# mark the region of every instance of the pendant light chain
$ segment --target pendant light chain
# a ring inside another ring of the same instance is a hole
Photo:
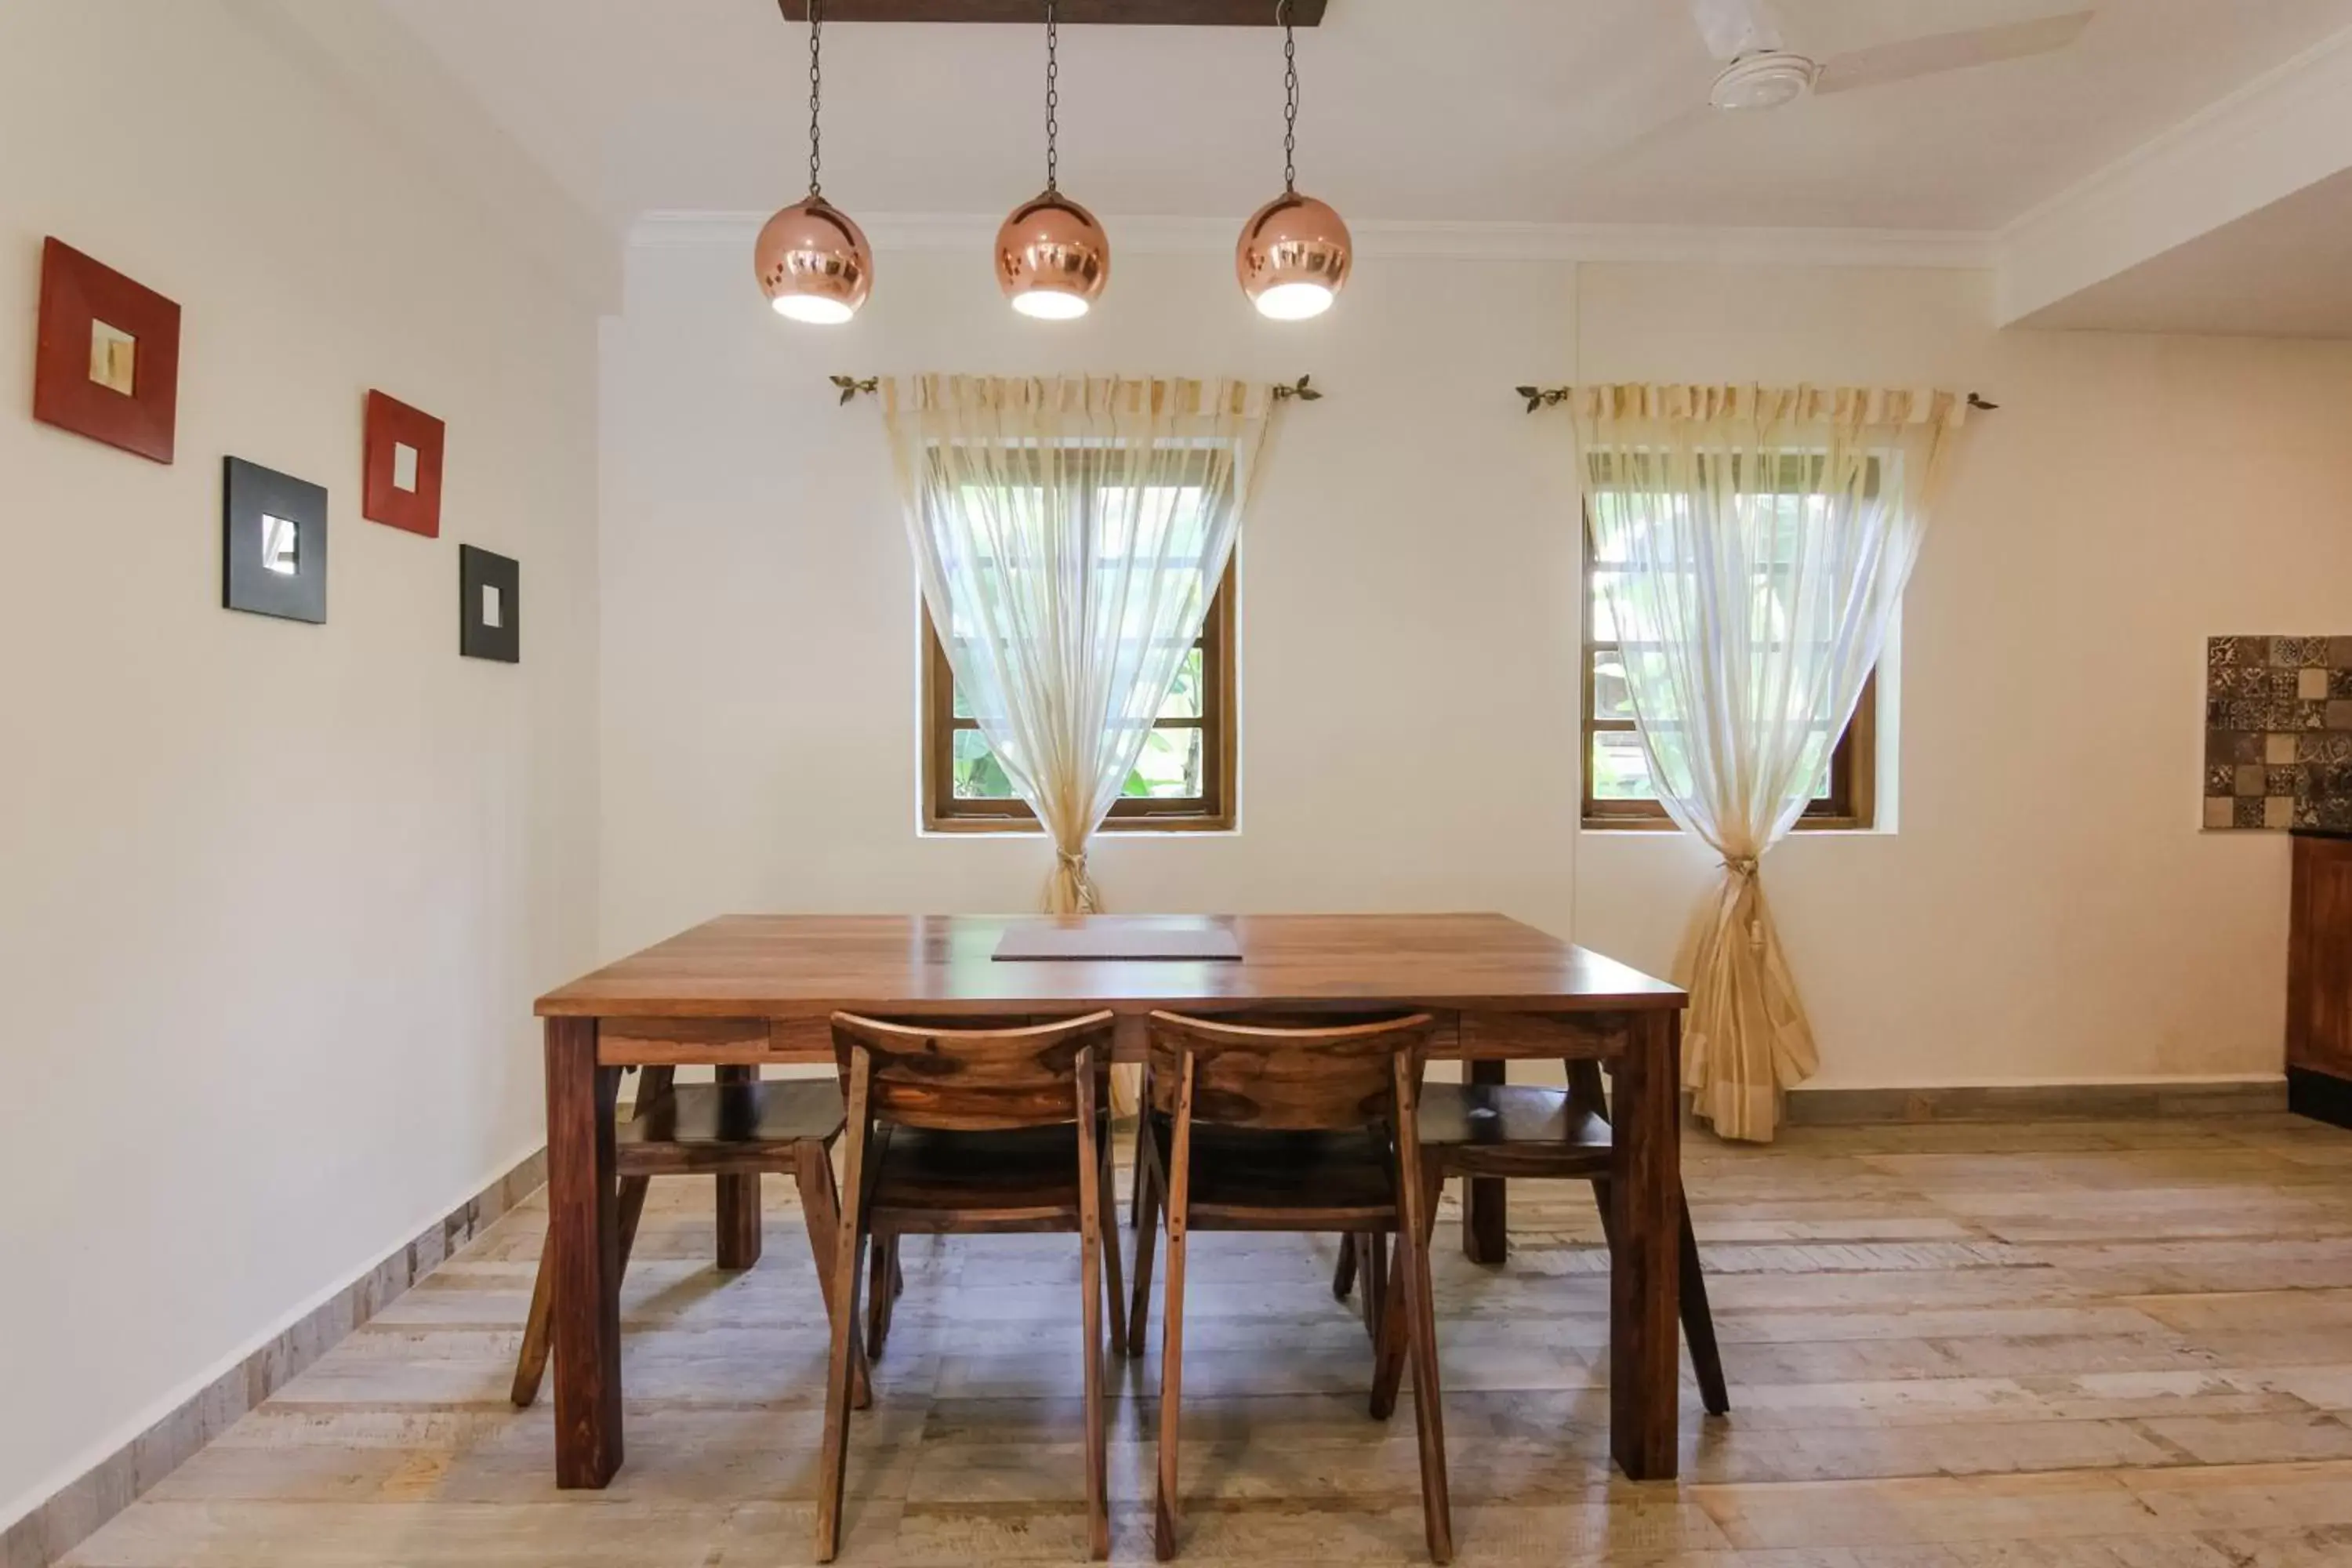
[[[1045,14],[1047,51],[1045,108],[1045,127],[1047,142],[1047,174],[1046,190],[1049,194],[1057,192],[1057,110],[1058,100],[1057,19],[1055,0],[1046,0]]]
[[[813,199],[821,197],[820,164],[821,144],[820,110],[821,104],[821,37],[824,0],[810,0],[809,70],[810,91],[809,163],[809,195]]]
[[[1292,0],[1278,0],[1278,18],[1285,32],[1286,92],[1285,177],[1286,194],[1296,195],[1295,165],[1296,129],[1299,108],[1299,82],[1296,61],[1296,49],[1292,21]]]

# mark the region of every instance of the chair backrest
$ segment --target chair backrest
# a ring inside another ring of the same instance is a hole
[[[1198,1121],[1282,1131],[1328,1131],[1364,1126],[1393,1116],[1396,1105],[1395,1058],[1424,1051],[1433,1020],[1425,1014],[1374,1021],[1278,1026],[1156,1013],[1150,1016],[1153,1110],[1174,1113],[1186,1058],[1192,1059],[1192,1116]]]
[[[866,1054],[867,1113],[877,1120],[926,1129],[982,1131],[1072,1122],[1079,1119],[1078,1075],[1082,1063],[1097,1074],[1108,1067],[1114,1017],[1107,1011],[1039,1026],[1004,1028],[947,1028],[929,1024],[895,1024],[837,1012],[831,1020],[845,1099],[851,1096],[856,1053]]]

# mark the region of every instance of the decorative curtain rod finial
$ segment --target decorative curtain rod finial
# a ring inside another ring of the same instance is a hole
[[[1310,384],[1310,375],[1301,375],[1295,384],[1277,384],[1272,388],[1271,395],[1274,401],[1278,402],[1293,399],[1308,402],[1320,400],[1325,394]]]
[[[839,404],[845,405],[860,394],[875,394],[878,392],[878,376],[871,376],[860,379],[840,374],[835,374],[828,377],[831,384],[839,390]]]

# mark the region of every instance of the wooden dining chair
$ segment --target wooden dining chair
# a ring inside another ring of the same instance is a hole
[[[1612,1134],[1600,1064],[1589,1058],[1565,1061],[1566,1089],[1496,1083],[1426,1084],[1422,1096],[1419,1128],[1423,1161],[1440,1184],[1451,1177],[1584,1180],[1591,1184],[1607,1242],[1613,1252],[1617,1242],[1609,1189],[1612,1173]],[[1729,1411],[1727,1388],[1686,1198],[1679,1212],[1679,1310],[1706,1411],[1717,1416]],[[1384,1288],[1381,1237],[1358,1236],[1343,1240],[1332,1289],[1343,1300],[1350,1293],[1360,1258],[1366,1281],[1366,1321],[1377,1343],[1391,1343],[1382,1320],[1398,1295],[1392,1284]],[[1394,1381],[1384,1360],[1381,1377]]]
[[[1185,1271],[1189,1235],[1193,1229],[1395,1235],[1404,1350],[1413,1371],[1426,1544],[1434,1563],[1451,1561],[1452,1530],[1428,1256],[1429,1223],[1436,1187],[1420,1160],[1417,1100],[1431,1018],[1422,1015],[1371,1023],[1299,1027],[1265,1026],[1154,1013],[1137,1185],[1141,1190],[1127,1351],[1132,1357],[1142,1351],[1154,1237],[1163,1215],[1168,1235],[1154,1547],[1162,1561],[1175,1555]]]
[[[721,1067],[713,1083],[677,1085],[674,1067],[643,1067],[628,1118],[615,1129],[615,1165],[619,1179],[617,1237],[620,1269],[625,1272],[653,1176],[706,1174],[717,1177],[718,1267],[744,1270],[756,1265],[761,1250],[760,1177],[766,1173],[791,1174],[797,1184],[821,1289],[832,1315],[831,1269],[839,1204],[828,1152],[844,1122],[839,1088],[827,1079],[761,1080],[757,1067]],[[552,1247],[542,1249],[509,1397],[517,1407],[528,1407],[537,1400],[552,1345]],[[866,1378],[861,1365],[856,1378],[861,1402]]]
[[[835,1242],[833,1331],[815,1526],[815,1556],[829,1563],[837,1552],[854,1368],[860,1347],[861,1250],[891,1247],[903,1234],[1076,1233],[1081,1242],[1087,1490],[1091,1555],[1103,1560],[1109,1552],[1103,1315],[1108,1302],[1114,1343],[1126,1339],[1108,1131],[1108,1077],[1114,1016],[1103,1012],[1035,1026],[952,1029],[894,1024],[838,1013],[832,1022],[846,1100],[843,1188],[850,1196]],[[871,1324],[887,1335],[887,1308]]]

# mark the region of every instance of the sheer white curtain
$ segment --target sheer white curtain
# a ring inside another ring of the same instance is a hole
[[[1228,381],[994,378],[935,374],[883,380],[879,391],[921,588],[961,692],[1009,780],[1054,840],[1058,857],[1044,900],[1051,912],[1092,912],[1099,900],[1087,870],[1087,844],[1130,775],[1224,572],[1278,405],[1268,387]]]
[[[1947,393],[1799,387],[1601,385],[1573,393],[1594,571],[1623,649],[1624,671],[1652,779],[1669,815],[1722,857],[1723,881],[1695,915],[1676,973],[1690,991],[1684,1074],[1697,1114],[1727,1138],[1764,1141],[1774,1136],[1784,1089],[1817,1070],[1815,1042],[1765,899],[1759,863],[1821,792],[1834,751],[1882,649],[1923,537],[1944,458],[1965,416],[1965,400]]]

